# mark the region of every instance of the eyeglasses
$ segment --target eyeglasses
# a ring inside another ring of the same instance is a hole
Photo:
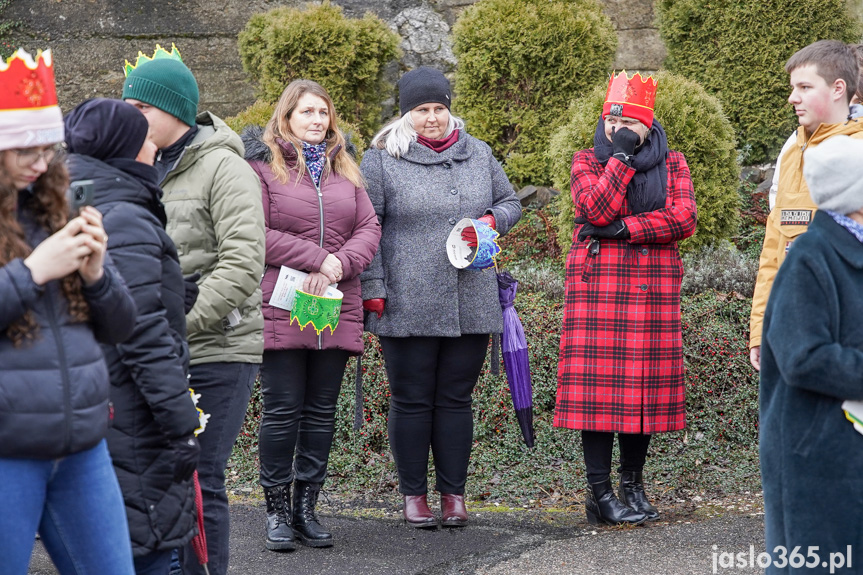
[[[42,158],[49,165],[55,158],[58,152],[61,148],[60,144],[43,149],[36,147],[32,148],[16,149],[17,163],[19,167],[29,167],[36,163]]]

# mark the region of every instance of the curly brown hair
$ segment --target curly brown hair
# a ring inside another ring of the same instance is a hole
[[[37,224],[52,234],[66,226],[69,209],[66,196],[69,179],[62,155],[58,154],[48,166],[47,171],[33,184],[32,193],[27,195],[24,206],[33,214]],[[34,250],[27,242],[25,234],[17,218],[19,193],[4,174],[0,173],[0,268],[16,258],[26,258]],[[78,273],[73,273],[61,280],[62,291],[68,301],[68,312],[74,321],[85,322],[89,320],[89,307],[82,293],[82,281]],[[39,327],[33,313],[29,311],[6,329],[6,334],[17,348],[32,341],[38,337]],[[13,150],[5,150],[1,154],[11,154]]]

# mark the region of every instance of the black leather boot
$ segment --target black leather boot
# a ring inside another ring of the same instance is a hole
[[[321,485],[297,480],[294,487],[292,525],[300,542],[309,547],[328,547],[333,545],[332,534],[324,530],[320,524],[316,515],[315,509]]]
[[[611,525],[624,524],[640,524],[646,521],[648,517],[643,513],[634,510],[624,505],[615,495],[609,478],[602,482],[594,484],[589,484],[585,504],[588,522],[593,525],[603,523]]]
[[[619,497],[621,501],[634,510],[645,514],[648,521],[654,521],[659,519],[659,514],[657,509],[650,503],[645,494],[642,477],[642,472],[625,472],[621,472],[619,491]]]
[[[289,522],[291,497],[291,484],[285,484],[264,489],[267,509],[267,525],[266,548],[275,551],[290,551],[296,549],[296,540],[294,532]]]

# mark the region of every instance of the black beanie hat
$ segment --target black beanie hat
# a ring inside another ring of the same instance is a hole
[[[440,103],[450,109],[451,99],[451,93],[450,84],[446,77],[438,70],[428,67],[421,67],[405,73],[398,82],[400,112],[402,116],[419,105],[429,103]]]
[[[88,156],[104,161],[116,158],[136,159],[147,137],[149,128],[147,120],[141,112],[131,104],[118,100],[98,98],[87,100],[76,107],[64,118],[66,146],[69,152]]]

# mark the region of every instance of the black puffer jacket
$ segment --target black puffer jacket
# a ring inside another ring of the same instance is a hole
[[[134,555],[139,556],[153,551],[177,548],[190,540],[196,534],[191,481],[173,483],[174,454],[168,442],[190,436],[198,425],[197,413],[188,391],[187,373],[189,356],[185,338],[184,282],[176,250],[164,228],[165,219],[158,186],[146,178],[151,167],[140,164],[130,166],[140,173],[133,175],[90,157],[71,154],[68,161],[71,179],[94,179],[94,205],[103,213],[103,224],[109,237],[108,251],[128,286],[139,309],[133,335],[123,344],[102,346],[110,372],[111,397],[114,407],[114,424],[108,435],[109,448],[124,497]]]
[[[67,299],[63,296],[59,281],[51,281],[41,287],[34,284],[30,272],[21,259],[15,259],[0,268],[0,457],[55,459],[83,451],[97,445],[105,436],[109,421],[108,373],[98,342],[117,343],[129,338],[134,324],[135,306],[120,277],[106,257],[104,277],[92,287],[82,289],[90,308],[91,324],[74,322],[68,314]],[[29,310],[34,313],[39,327],[38,338],[32,343],[16,348],[6,334],[6,329]],[[26,207],[28,191],[19,193],[18,221],[22,224],[29,245],[35,247],[50,235],[37,226]]]

